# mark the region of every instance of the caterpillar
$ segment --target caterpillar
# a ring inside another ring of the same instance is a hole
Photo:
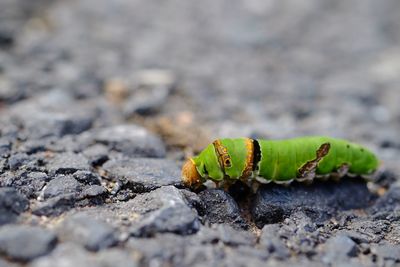
[[[280,184],[287,184],[294,180],[311,182],[315,178],[326,178],[331,177],[340,178],[346,175],[368,177],[372,175],[377,170],[379,163],[377,157],[368,149],[360,145],[341,139],[322,136],[308,136],[282,140],[266,140],[245,138],[229,139],[218,139],[204,149],[198,156],[190,158],[185,162],[182,168],[182,181],[185,186],[196,188],[208,180],[214,181],[217,185],[227,186],[239,180],[248,183],[255,180],[261,183],[267,183],[272,182]]]

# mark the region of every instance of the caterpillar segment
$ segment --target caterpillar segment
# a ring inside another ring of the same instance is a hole
[[[340,139],[328,137],[314,136],[310,137],[302,137],[284,140],[259,140],[247,138],[227,139],[218,139],[204,149],[198,156],[188,159],[182,167],[182,182],[189,187],[196,188],[208,180],[214,181],[217,186],[227,187],[239,180],[251,185],[256,181],[263,184],[272,182],[279,184],[290,184],[293,180],[309,183],[316,179],[325,180],[329,178],[338,180],[345,176],[358,176],[370,178],[378,168],[378,158],[371,152],[362,146]]]

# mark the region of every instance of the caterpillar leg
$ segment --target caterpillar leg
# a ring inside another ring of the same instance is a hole
[[[338,181],[343,177],[349,174],[350,165],[346,163],[343,163],[336,171],[331,174],[331,178],[335,181]]]

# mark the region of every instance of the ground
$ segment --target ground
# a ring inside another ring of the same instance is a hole
[[[284,0],[215,1],[103,0],[40,1],[2,0],[0,7],[0,266],[289,266],[400,266],[400,184],[399,180],[400,82],[400,2],[393,0],[288,1]],[[217,137],[236,137],[285,138],[303,135],[326,135],[348,139],[364,145],[374,151],[382,162],[382,169],[375,184],[347,177],[340,181],[317,182],[311,185],[293,183],[290,187],[264,185],[255,193],[240,185],[235,185],[228,191],[210,188],[194,192],[184,187],[180,180],[180,168],[185,158],[198,152]]]

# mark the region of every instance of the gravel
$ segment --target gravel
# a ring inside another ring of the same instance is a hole
[[[399,0],[365,1],[330,0],[326,1],[211,1],[193,2],[173,0],[167,2],[118,0],[52,1],[2,0],[0,7],[0,266],[128,266],[371,266],[396,266],[400,264],[400,192],[398,160],[400,156],[400,107],[398,103],[400,78],[400,23],[398,19]],[[255,192],[238,183],[227,191],[210,186],[191,191],[180,183],[180,168],[185,158],[196,154],[207,144],[220,137],[285,138],[305,135],[326,135],[347,139],[364,145],[376,153],[383,165],[374,184],[345,176],[340,182],[320,181],[309,185],[294,183],[287,187],[270,184],[262,186]]]

